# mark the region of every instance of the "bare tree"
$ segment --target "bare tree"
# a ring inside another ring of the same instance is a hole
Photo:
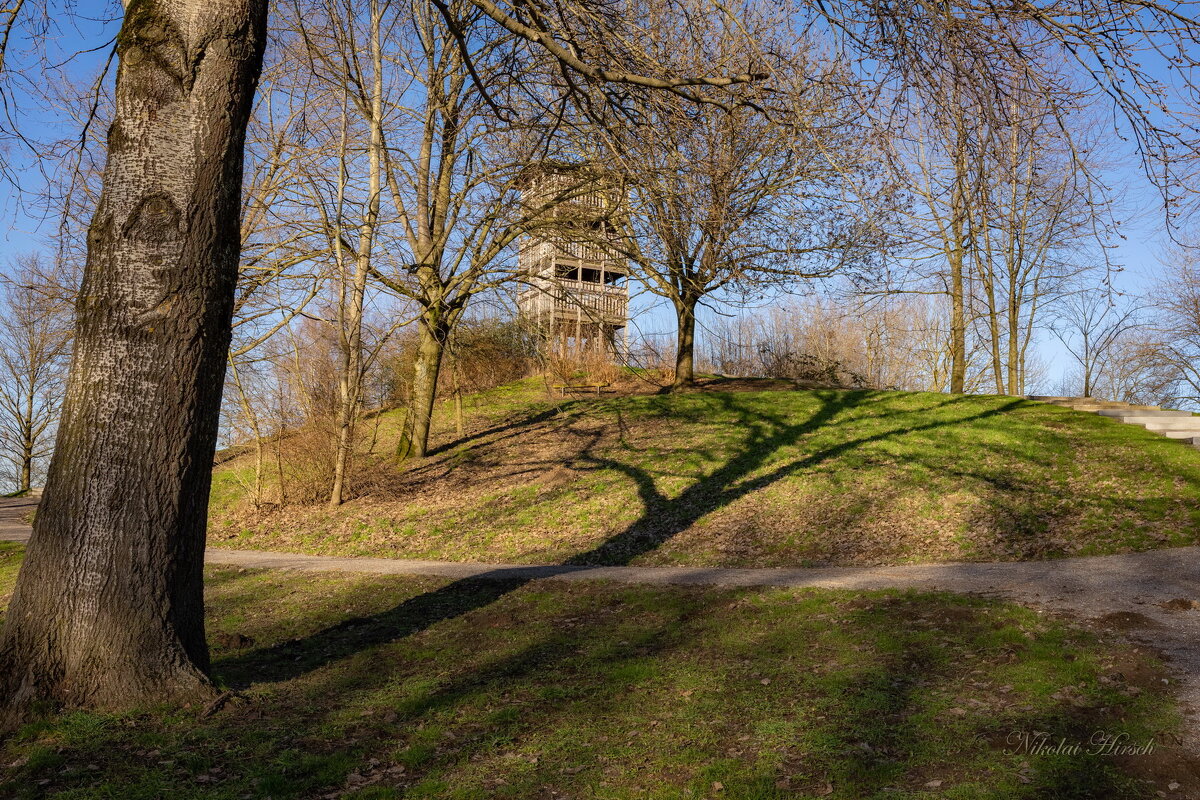
[[[71,304],[54,288],[61,283],[61,270],[48,269],[35,257],[18,258],[3,283],[3,307],[0,316],[0,455],[13,465],[16,491],[28,492],[43,475],[59,414],[73,322]]]
[[[795,378],[827,384],[922,391],[941,391],[946,386],[949,359],[944,312],[928,297],[898,296],[880,298],[830,296],[805,298],[715,323],[706,329],[706,361],[711,368],[722,374]]]
[[[1109,360],[1125,334],[1138,325],[1138,307],[1131,304],[1118,305],[1112,293],[1103,289],[1083,288],[1064,297],[1059,303],[1050,329],[1078,364],[1082,374],[1082,396],[1090,398],[1107,369]]]
[[[675,387],[693,382],[697,306],[722,296],[725,301],[793,285],[802,279],[830,275],[847,265],[864,263],[880,248],[879,233],[856,191],[867,182],[870,140],[849,101],[854,86],[846,70],[810,54],[805,41],[789,38],[781,21],[756,8],[747,9],[735,27],[680,42],[670,36],[673,7],[663,7],[655,24],[661,34],[649,44],[683,71],[706,63],[746,65],[746,71],[770,71],[773,77],[772,105],[787,108],[786,122],[752,108],[768,102],[749,89],[736,93],[747,105],[727,111],[662,94],[643,94],[631,121],[590,129],[604,148],[598,158],[615,166],[629,187],[630,203],[626,234],[617,245],[634,264],[633,276],[649,291],[668,300],[676,315],[677,335]]]
[[[393,5],[385,0],[316,0],[283,5],[279,13],[279,69],[273,70],[264,96],[282,109],[277,160],[287,183],[271,213],[287,233],[290,248],[314,266],[309,300],[320,296],[320,320],[331,328],[337,348],[337,401],[331,417],[325,413],[307,417],[304,424],[332,431],[327,498],[332,507],[345,501],[360,432],[365,377],[384,338],[366,324],[370,305],[369,276],[379,260],[388,257],[387,225],[391,216],[385,202],[386,158],[385,127],[395,122],[387,117],[388,92],[403,93],[404,80],[396,86],[386,52],[388,30],[395,30]],[[276,332],[292,322],[298,312],[293,293],[277,298],[272,309]],[[246,356],[265,340],[261,337],[238,349]],[[241,417],[250,423],[251,410],[243,407]]]
[[[251,491],[256,506],[263,502],[268,439],[282,435],[272,377],[268,344],[307,310],[329,281],[330,243],[319,218],[309,203],[310,179],[302,165],[314,139],[328,145],[328,139],[310,123],[310,100],[291,90],[296,63],[294,38],[281,31],[260,81],[259,108],[248,129],[241,218],[242,246],[238,286],[234,302],[225,413],[254,449],[254,476]]]
[[[1153,288],[1148,299],[1149,326],[1160,358],[1169,365],[1178,382],[1177,397],[1194,405],[1200,404],[1200,240],[1194,232],[1188,232],[1163,255],[1163,272]]]
[[[997,394],[1024,394],[1026,359],[1042,310],[1049,310],[1090,273],[1093,280],[1107,279],[1106,242],[1113,228],[1110,200],[1097,180],[1097,154],[1103,149],[1095,140],[1094,124],[1077,106],[1082,98],[1065,86],[1058,92],[1060,108],[1056,116],[1039,93],[1028,86],[1011,96],[1003,117],[993,121],[980,171],[982,199],[973,232],[978,243],[972,252]]]
[[[1180,400],[1188,401],[1180,396],[1180,388],[1185,385],[1181,380],[1180,373],[1156,332],[1144,322],[1140,325],[1129,328],[1122,332],[1110,348],[1097,384],[1099,393],[1106,398],[1136,404],[1161,405],[1178,404]]]
[[[329,504],[336,507],[343,502],[348,468],[354,446],[362,403],[363,380],[366,372],[363,331],[367,283],[373,263],[380,220],[384,173],[384,113],[383,0],[369,0],[366,17],[366,64],[355,61],[355,69],[347,70],[345,76],[353,95],[343,94],[345,104],[354,103],[366,128],[366,184],[356,242],[349,243],[343,233],[348,153],[347,123],[344,118],[341,126],[335,211],[330,227],[330,243],[336,268],[337,322],[339,360],[335,458]],[[353,54],[359,47],[354,33],[358,17],[351,6],[330,2],[325,9],[330,37],[338,45],[321,51],[307,48],[310,58],[325,59]]]
[[[401,122],[389,135],[387,184],[402,232],[399,243],[407,259],[392,269],[376,268],[372,273],[381,284],[417,308],[417,339],[404,435],[397,453],[400,458],[425,456],[428,451],[432,413],[443,361],[455,331],[474,299],[513,279],[511,246],[520,235],[538,226],[554,197],[535,203],[523,202],[519,191],[528,165],[541,157],[550,128],[533,117],[511,120],[497,119],[488,99],[504,98],[511,105],[524,84],[533,82],[527,43],[508,34],[487,31],[495,25],[469,3],[452,0],[440,6],[440,14],[418,3],[411,6],[412,30],[401,46],[400,68],[411,78],[408,94],[419,99],[404,106]]]
[[[974,68],[948,74],[938,92],[926,83],[916,96],[930,95],[931,103],[912,109],[906,125],[893,141],[897,148],[896,162],[913,197],[907,229],[916,232],[895,255],[904,267],[881,291],[945,293],[949,300],[950,349],[952,354],[951,391],[965,391],[973,351],[982,351],[997,394],[1024,392],[1025,367],[1041,311],[1067,290],[1069,279],[1105,263],[1104,247],[1113,227],[1111,203],[1099,178],[1095,124],[1085,111],[1087,96],[1074,86],[1060,63],[1044,56],[1018,61],[1002,49],[996,54],[1007,77],[1003,96],[980,101],[972,86]],[[1013,38],[1028,38],[1018,29]]]
[[[967,78],[961,65],[954,61],[932,96],[940,100],[924,113],[921,105],[915,110],[904,134],[891,138],[898,151],[896,164],[905,176],[902,181],[915,200],[909,208],[908,220],[916,223],[901,256],[910,262],[909,273],[900,285],[887,284],[881,293],[941,293],[949,299],[948,345],[950,357],[949,390],[954,393],[966,391],[968,352],[967,342],[969,294],[967,276],[971,251],[976,243],[971,231],[979,196],[978,155],[981,149],[977,121],[979,116],[964,88]],[[914,287],[908,281],[915,276],[918,282]]]

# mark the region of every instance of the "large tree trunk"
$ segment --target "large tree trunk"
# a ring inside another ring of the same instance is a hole
[[[32,446],[26,442],[22,456],[19,480],[18,491],[24,493],[29,492],[32,487],[32,474],[33,452]]]
[[[689,298],[682,298],[676,304],[678,338],[673,388],[687,387],[694,383],[695,302]]]
[[[412,394],[406,421],[407,430],[400,454],[401,458],[409,456],[420,458],[427,455],[431,423],[437,387],[449,326],[444,323],[430,320],[426,317],[420,322],[418,349],[415,361]]]
[[[202,570],[208,498],[239,253],[238,217],[244,136],[265,44],[266,0],[132,0],[116,44],[120,61],[103,191],[88,236],[88,259],[78,307],[76,342],[60,427],[45,494],[0,642],[0,698],[10,725],[34,702],[108,708],[194,697],[210,692],[203,618]]]

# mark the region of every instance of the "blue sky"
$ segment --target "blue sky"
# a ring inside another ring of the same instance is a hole
[[[1110,172],[1110,182],[1125,207],[1138,212],[1135,219],[1122,227],[1124,239],[1117,242],[1112,254],[1113,261],[1125,268],[1114,277],[1113,286],[1119,291],[1135,294],[1145,289],[1154,279],[1160,254],[1168,242],[1163,226],[1163,214],[1158,194],[1145,177],[1136,154],[1125,144],[1126,151],[1114,154],[1119,165]],[[94,75],[109,53],[103,45],[115,34],[115,24],[103,21],[120,7],[108,0],[90,0],[86,7],[75,3],[75,14],[57,14],[46,46],[55,62],[65,62],[62,69],[77,77]],[[54,232],[54,221],[44,222],[21,208],[21,203],[11,186],[0,182],[0,253],[0,266],[14,255],[43,249]],[[25,128],[36,138],[49,138],[61,131],[53,114],[44,110],[29,95],[17,96],[23,111]],[[1054,338],[1043,334],[1039,345],[1042,356],[1049,361],[1051,374],[1056,375],[1069,368],[1069,358]],[[673,329],[672,317],[665,309],[643,312],[637,324],[645,332],[670,333]],[[20,147],[13,145],[0,152],[0,158],[8,158],[17,163],[22,162]],[[35,172],[27,169],[22,176],[30,188],[37,188],[38,178]],[[101,48],[65,61],[65,55],[95,48]],[[38,81],[37,74],[19,77]]]

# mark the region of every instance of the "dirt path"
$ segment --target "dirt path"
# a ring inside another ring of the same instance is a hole
[[[31,527],[24,521],[36,508],[40,498],[32,495],[27,497],[17,498],[0,498],[0,540],[23,541],[28,537]]]
[[[1141,553],[1032,562],[992,563],[957,563],[854,568],[795,568],[749,569],[671,567],[595,567],[510,565],[315,556],[272,552],[208,549],[207,563],[258,568],[490,579],[608,580],[628,583],[836,588],[857,590],[897,588],[935,589],[1007,598],[1052,612],[1065,612],[1121,632],[1129,639],[1162,652],[1180,682],[1180,698],[1193,723],[1189,732],[1200,751],[1200,546]],[[0,540],[27,541],[31,529],[21,521],[37,503],[36,499],[0,499]]]

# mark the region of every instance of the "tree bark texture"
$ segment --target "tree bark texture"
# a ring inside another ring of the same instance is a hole
[[[678,336],[675,370],[673,387],[685,387],[694,384],[694,352],[695,330],[695,301],[684,296],[676,305]]]
[[[1020,315],[1021,305],[1017,296],[1017,288],[1014,281],[1010,282],[1008,312],[1007,371],[1007,394],[1014,396],[1023,394],[1022,377],[1019,371],[1020,363]]]
[[[238,219],[245,131],[261,66],[267,9],[266,0],[131,0],[117,42],[119,64],[103,191],[89,231],[87,265],[77,308],[76,343],[56,448],[42,503],[0,643],[0,696],[10,725],[34,702],[105,708],[194,697],[208,692],[202,573],[207,507],[240,246]]]
[[[445,314],[439,314],[437,319],[422,318],[419,328],[419,341],[415,362],[412,395],[407,418],[409,423],[408,442],[408,455],[419,458],[427,456],[431,423],[442,361],[451,326],[445,320]]]
[[[966,357],[966,325],[964,271],[967,253],[966,210],[963,170],[961,164],[957,169],[957,180],[952,194],[951,221],[950,227],[953,239],[953,243],[949,261],[950,273],[951,317],[950,323],[952,360],[949,393],[963,393],[965,389]]]

